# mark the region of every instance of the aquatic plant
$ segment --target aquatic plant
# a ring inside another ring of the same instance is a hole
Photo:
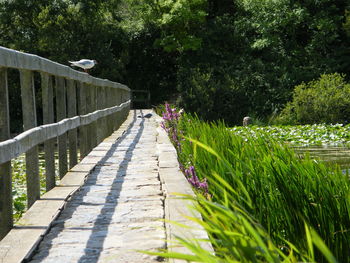
[[[26,169],[25,154],[21,154],[18,158],[11,160],[12,172],[12,184],[13,206],[13,215],[15,223],[21,218],[22,214],[26,212],[27,208],[27,200],[26,177]],[[42,196],[46,191],[45,166],[44,153],[40,151],[39,156],[39,166],[40,186],[40,190]],[[57,175],[56,179],[56,183],[60,182]],[[56,174],[58,175],[57,167],[58,167],[56,162]]]
[[[178,153],[179,159],[182,164],[189,163],[195,167],[197,177],[202,178],[207,178],[209,185],[208,191],[210,195],[210,213],[204,217],[204,223],[211,226],[213,233],[211,239],[216,249],[224,260],[202,262],[231,262],[226,260],[236,253],[232,247],[220,247],[226,242],[233,244],[242,233],[233,232],[227,235],[221,235],[229,221],[223,220],[219,212],[213,209],[212,205],[216,205],[226,211],[227,205],[238,207],[240,211],[254,222],[253,226],[260,225],[264,232],[263,237],[267,236],[278,250],[288,257],[292,254],[301,261],[305,257],[313,258],[318,262],[335,262],[333,255],[341,262],[346,262],[350,257],[350,252],[346,248],[350,247],[350,187],[349,178],[343,175],[340,170],[315,161],[306,156],[301,159],[291,148],[280,140],[276,140],[270,133],[255,129],[252,135],[247,128],[245,133],[237,134],[220,122],[210,124],[201,121],[197,118],[184,114],[177,125],[187,139],[181,141],[181,149]],[[323,249],[320,251],[311,251],[310,244],[316,244]],[[223,225],[211,225],[211,220],[218,221],[224,221]],[[245,262],[254,262],[253,258],[247,257]],[[196,247],[195,242],[191,242],[187,245]],[[262,257],[262,261],[273,262]],[[228,195],[228,189],[232,189]]]
[[[246,127],[238,126],[230,128],[231,131],[236,134],[241,136],[246,139],[251,136],[256,137],[256,133],[265,132],[269,134],[271,138],[278,140],[285,143],[297,146],[309,146],[313,145],[324,146],[348,146],[350,143],[350,125],[336,124],[314,124],[312,125],[306,125],[284,126],[248,126]]]

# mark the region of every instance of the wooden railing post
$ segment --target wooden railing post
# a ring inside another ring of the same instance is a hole
[[[10,161],[0,165],[0,240],[8,233],[13,226],[12,207],[12,186],[11,165]],[[4,141],[10,138],[9,115],[8,89],[7,80],[7,68],[0,68],[0,128],[0,141]]]
[[[76,99],[77,101],[76,94],[76,85],[74,80],[67,80],[67,89],[68,109],[68,117],[73,117],[77,115],[77,110]],[[76,165],[78,161],[77,158],[77,129],[74,129],[68,132],[69,142],[69,168],[71,168]]]
[[[96,87],[92,85],[90,86],[91,94],[91,112],[92,112],[96,111],[97,107],[96,98],[97,100],[96,91]],[[91,132],[92,132],[91,136],[92,142],[91,147],[92,145],[91,150],[95,147],[97,146],[97,121],[94,121],[91,125],[92,127]]]
[[[121,125],[121,121],[123,113],[121,110],[120,112],[116,112],[114,115],[114,130],[116,130]],[[116,105],[120,105],[122,102],[119,95],[122,91],[118,89],[115,89],[114,92],[114,104]]]
[[[126,94],[122,97],[122,101],[125,101],[130,100],[131,96],[131,93],[129,92],[125,92],[123,89],[122,94]],[[130,105],[124,109],[122,113],[123,118],[126,118],[128,113],[130,109]]]
[[[86,112],[87,114],[92,112],[92,92],[91,85],[86,84],[84,87],[86,90]],[[88,133],[87,140],[87,155],[91,151],[93,147],[92,144],[93,124],[91,123],[85,126],[87,126],[87,135]]]
[[[43,123],[46,124],[54,123],[54,113],[53,92],[53,87],[52,78],[49,74],[45,73],[41,73],[42,100],[43,106]],[[45,155],[46,181],[46,191],[48,191],[55,187],[56,183],[55,182],[55,143],[56,139],[49,139],[44,144]]]
[[[123,89],[120,93],[120,101],[125,101],[126,100],[125,95]],[[125,113],[124,115],[125,111],[124,109],[121,113],[123,119],[124,117]]]
[[[105,133],[104,132],[105,118],[100,118],[102,119],[97,120],[97,142],[98,144],[102,142],[102,141],[105,137],[104,136]],[[105,87],[96,89],[97,95],[97,109],[99,110],[104,109],[104,102],[105,96],[104,98],[104,93]]]
[[[67,133],[69,136],[69,168],[73,167],[77,162],[77,139],[80,147],[80,159],[84,158],[95,146],[112,133],[121,122],[120,118],[127,113],[129,107],[124,104],[122,111],[118,106],[124,101],[123,94],[129,95],[130,90],[126,86],[107,80],[96,78],[41,57],[6,48],[0,46],[0,240],[13,227],[12,188],[11,161],[25,153],[28,209],[40,198],[40,183],[38,146],[44,143],[46,174],[46,190],[48,191],[55,187],[55,143],[58,136],[59,166],[59,175],[61,179],[68,171],[67,150]],[[22,133],[12,140],[10,138],[8,85],[7,68],[19,70],[20,74],[20,82],[24,133]],[[41,86],[43,106],[43,126],[37,127],[36,104],[35,97],[34,74],[41,73]],[[81,117],[77,116],[77,107],[79,115],[90,115]],[[54,105],[56,105],[56,119]],[[94,113],[97,109],[102,110]]]
[[[104,119],[104,125],[103,130],[104,134],[103,135],[105,139],[109,134],[109,116],[106,116]],[[104,98],[103,103],[103,108],[107,108],[108,106],[108,89],[109,88],[105,87],[103,89],[103,94]]]
[[[21,93],[22,101],[23,123],[24,131],[28,130],[37,126],[35,99],[34,81],[33,72],[28,70],[20,70]],[[36,146],[26,152],[26,169],[27,191],[27,198],[28,208],[37,200],[40,198],[40,179],[39,174],[38,151],[38,147]]]
[[[57,122],[65,118],[66,118],[66,94],[65,79],[61,77],[56,77],[56,104],[57,118]],[[65,133],[58,137],[58,145],[59,167],[59,174],[60,180],[66,174],[68,169],[67,158],[67,134]]]
[[[112,88],[108,88],[108,96],[107,94],[108,102],[108,107],[112,107],[114,105],[113,102],[114,98],[113,97],[113,90]],[[114,129],[114,127],[113,120],[114,122],[113,114],[109,116],[108,125],[108,135],[112,134]]]
[[[83,126],[79,126],[79,141],[80,155],[80,159],[83,159],[88,153],[88,137],[87,131],[88,133],[87,125]],[[79,93],[78,102],[78,111],[79,115],[85,115],[87,112],[86,98],[87,96],[86,88],[84,83],[78,82]]]

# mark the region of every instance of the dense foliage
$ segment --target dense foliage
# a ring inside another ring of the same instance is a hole
[[[281,123],[296,123],[300,124],[313,123],[348,123],[350,116],[350,84],[345,81],[343,76],[339,74],[329,74],[327,75],[323,75],[317,80],[306,83],[302,83],[295,88],[292,101],[287,104],[278,119]]]
[[[303,1],[277,0],[183,0],[161,1],[117,0],[99,1],[85,0],[45,1],[20,0],[16,1],[0,1],[0,45],[33,53],[64,63],[69,59],[93,58],[99,61],[99,65],[90,74],[129,84],[132,89],[149,89],[152,94],[152,103],[156,104],[165,100],[176,101],[187,110],[198,113],[203,118],[211,120],[219,118],[225,119],[227,123],[238,123],[247,114],[264,118],[273,112],[280,110],[291,97],[294,87],[302,82],[318,78],[321,74],[339,72],[349,75],[350,63],[350,27],[349,2],[345,0],[311,0]]]
[[[183,135],[186,140],[174,140],[175,136],[171,136],[178,150],[179,161],[187,166],[193,167],[199,180],[207,179],[208,183],[209,200],[199,199],[200,205],[196,208],[204,214],[205,222],[201,223],[207,230],[216,250],[216,258],[203,258],[199,255],[204,252],[193,241],[189,245],[198,249],[194,251],[201,262],[234,262],[238,260],[245,262],[279,262],[285,260],[289,262],[303,261],[320,262],[336,262],[327,251],[316,245],[321,251],[310,250],[311,237],[307,225],[318,234],[339,262],[348,262],[350,255],[346,248],[350,246],[350,216],[350,180],[339,169],[311,160],[307,155],[301,159],[287,146],[281,143],[283,139],[270,136],[270,132],[255,129],[253,133],[237,134],[222,123],[208,124],[185,114],[176,125],[179,138]],[[277,256],[282,251],[288,258]],[[197,186],[201,194],[201,187]],[[173,135],[173,130],[169,130]]]

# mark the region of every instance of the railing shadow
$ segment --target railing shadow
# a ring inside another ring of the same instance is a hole
[[[118,199],[113,201],[113,195],[118,197],[122,187],[120,187],[124,181],[124,177],[117,176],[122,172],[127,169],[130,159],[125,157],[124,160],[119,164],[119,168],[117,171],[116,176],[112,184],[111,189],[109,193],[106,198],[105,204],[101,210],[100,214],[95,222],[89,239],[86,245],[85,254],[79,259],[78,263],[82,263],[86,262],[93,263],[97,262],[100,256],[103,249],[103,245],[106,237],[108,233],[108,228],[112,220],[113,215],[118,204]],[[142,120],[139,129],[134,139],[128,148],[125,152],[125,154],[132,154],[136,146],[142,135],[144,128],[144,121],[142,110],[141,111]],[[117,149],[117,145],[111,147],[111,148],[106,155],[99,163],[107,162],[108,158],[112,156],[113,152]],[[115,203],[113,207],[110,206],[111,203]],[[97,238],[100,242],[94,242]]]
[[[118,197],[124,181],[123,172],[128,166],[131,158],[125,158],[125,155],[131,155],[142,135],[144,128],[144,122],[143,113],[141,110],[141,115],[142,117],[139,129],[135,137],[126,151],[122,161],[119,166],[108,194],[106,195],[105,202],[97,204],[86,202],[82,202],[77,205],[75,209],[71,209],[69,213],[65,213],[63,221],[60,217],[53,224],[52,228],[56,228],[63,229],[65,220],[71,218],[76,210],[80,205],[103,206],[92,227],[73,227],[68,229],[77,230],[88,230],[92,231],[86,243],[84,253],[77,262],[81,263],[86,262],[93,263],[97,262],[103,249],[104,242],[108,233],[108,228],[112,220],[112,218],[118,204]],[[134,112],[133,120],[128,127],[125,132],[110,148],[105,156],[100,160],[98,164],[103,166],[111,156],[112,157],[118,147],[131,132],[137,120],[136,109]],[[53,244],[53,240],[59,235],[60,231],[56,231],[56,233],[48,236],[43,241],[50,244],[45,247],[45,252],[41,251],[38,259],[35,259],[35,254],[34,257],[36,263],[48,257]],[[101,172],[93,171],[88,178],[88,184],[82,187],[96,185],[99,173]],[[71,201],[72,203],[84,198],[92,189],[88,189],[83,194],[78,192],[75,196],[73,196]]]

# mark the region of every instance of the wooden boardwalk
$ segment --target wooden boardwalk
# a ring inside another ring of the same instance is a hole
[[[184,247],[174,244],[175,236],[186,237],[207,238],[207,234],[201,229],[196,228],[185,216],[200,216],[188,209],[188,201],[179,199],[172,193],[193,194],[191,187],[179,169],[176,152],[164,130],[160,128],[161,118],[150,110],[130,110],[131,98],[131,90],[122,84],[94,77],[37,55],[20,52],[0,46],[0,95],[0,138],[0,263],[37,262],[148,262],[160,261],[164,259],[137,252],[136,250],[156,251],[160,248],[173,252],[184,252]],[[13,225],[13,205],[11,161],[25,153],[26,167],[26,182],[28,210],[17,223]],[[10,116],[8,111],[11,107],[8,92],[14,79],[8,77],[8,69],[17,71],[21,90],[23,118],[23,132],[12,139],[10,135]],[[46,194],[40,195],[40,181],[38,147],[44,143]],[[43,125],[38,125],[36,113],[40,111],[37,105],[42,102]],[[190,230],[169,224],[169,220],[179,222],[190,226]],[[60,184],[56,186],[56,171],[58,165]],[[57,148],[58,158],[54,157]],[[41,101],[38,94],[42,95]]]
[[[97,162],[95,167],[78,193],[73,196],[62,213],[53,224],[52,228],[41,243],[31,262],[35,263],[42,262],[137,262],[151,262],[158,261],[157,257],[149,256],[134,251],[134,249],[147,250],[156,250],[166,247],[166,236],[164,218],[164,197],[158,171],[158,163],[156,142],[157,138],[156,123],[153,118],[144,118],[143,114],[150,114],[146,111],[139,111],[132,114],[129,119],[130,124],[125,133],[117,140],[113,136],[95,148],[83,162]]]
[[[10,263],[22,261],[35,263],[64,262],[94,263],[101,262],[156,262],[168,260],[138,252],[137,250],[156,251],[167,248],[169,251],[184,252],[184,247],[174,245],[175,236],[207,238],[206,233],[197,226],[191,230],[179,228],[163,220],[165,219],[177,221],[189,225],[193,224],[183,216],[200,216],[188,210],[188,202],[174,198],[173,192],[188,194],[193,194],[190,186],[179,169],[176,152],[169,140],[164,130],[159,127],[161,118],[150,110],[131,110],[127,119],[120,128],[96,147],[72,172],[62,179],[60,189],[72,187],[80,181],[81,187],[65,202],[64,209],[54,212],[47,210],[51,201],[57,200],[53,195],[45,201],[45,196],[39,202],[46,202],[42,211],[34,204],[19,224],[25,223],[29,226],[16,226],[0,243],[0,262]],[[37,228],[45,228],[43,223],[32,223],[35,216],[39,222],[42,218],[49,217],[50,213],[57,216],[51,220],[43,237],[33,241],[31,245],[25,244]],[[86,173],[86,177],[79,179],[79,168],[82,174]],[[87,173],[84,167],[92,171]]]

